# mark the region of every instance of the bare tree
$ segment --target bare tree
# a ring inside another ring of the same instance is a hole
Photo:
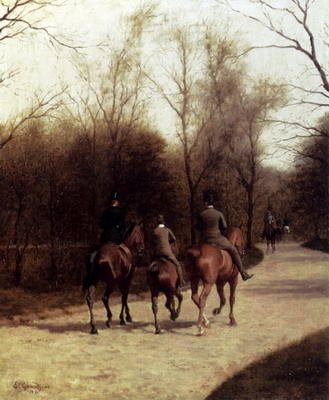
[[[292,100],[289,105],[303,107],[303,113],[306,118],[294,117],[283,119],[276,118],[275,122],[283,124],[290,132],[288,138],[277,146],[283,149],[299,154],[298,145],[295,147],[296,140],[302,140],[306,137],[322,136],[328,143],[328,135],[327,131],[320,129],[316,124],[311,122],[313,112],[327,111],[329,106],[328,52],[329,48],[329,27],[324,16],[329,10],[327,1],[318,0],[288,0],[276,3],[269,0],[249,0],[250,6],[247,13],[235,6],[232,0],[218,0],[219,3],[227,6],[234,12],[256,23],[272,34],[274,40],[264,45],[252,45],[244,51],[241,55],[254,51],[270,48],[280,51],[290,51],[297,52],[305,62],[303,83],[299,83],[297,75],[289,85],[291,89]]]
[[[216,145],[216,128],[210,123],[217,106],[212,102],[205,107],[204,64],[203,54],[199,52],[195,42],[201,40],[194,33],[192,29],[175,26],[169,34],[169,44],[165,51],[165,59],[173,59],[172,65],[167,67],[163,63],[162,68],[165,75],[164,84],[154,78],[149,76],[156,89],[174,112],[177,119],[176,132],[182,152],[184,170],[189,192],[189,204],[191,231],[191,242],[195,243],[196,237],[194,227],[196,208],[197,193],[201,183],[212,167],[218,161],[220,154]]]
[[[10,223],[11,229],[7,230],[7,235],[10,239],[10,245],[14,247],[15,257],[15,265],[13,273],[13,282],[16,287],[21,285],[25,253],[31,242],[32,235],[36,225],[36,210],[38,206],[38,198],[34,189],[36,185],[36,173],[39,156],[32,136],[38,135],[40,127],[36,124],[30,123],[26,128],[22,137],[18,141],[10,143],[2,154],[0,171],[3,182],[5,198],[4,206],[9,212]]]
[[[141,41],[145,30],[154,18],[155,7],[151,4],[138,9],[123,21],[125,25],[122,40],[116,40],[115,44],[111,38],[101,46],[106,56],[106,66],[99,65],[95,75],[92,74],[90,67],[77,67],[81,79],[88,87],[90,103],[84,103],[92,122],[94,131],[97,124],[106,126],[108,134],[110,148],[109,155],[113,182],[114,186],[120,175],[122,149],[126,140],[137,125],[142,121],[146,114],[145,77],[143,69],[141,52],[142,48]]]
[[[14,1],[2,1],[0,5],[0,41],[1,45],[9,45],[24,39],[33,42],[35,36],[43,39],[55,49],[67,48],[76,51],[82,46],[77,46],[70,40],[61,35],[45,23],[45,16],[58,9],[64,6],[64,2],[57,0],[16,0]],[[29,109],[1,124],[0,135],[0,149],[23,130],[26,122],[48,116],[55,110],[57,110],[60,104],[60,97],[63,95],[64,89],[56,92],[49,90],[46,94],[42,94],[36,97]],[[17,66],[10,66],[7,59],[7,63],[0,61],[0,88],[9,87],[13,78],[20,72]]]
[[[282,103],[282,86],[271,84],[266,81],[262,81],[251,90],[240,94],[240,105],[236,104],[235,113],[237,116],[231,115],[225,122],[228,152],[227,155],[227,162],[236,170],[240,182],[246,194],[247,234],[247,247],[252,248],[252,235],[254,216],[254,210],[257,203],[263,194],[259,184],[264,178],[262,171],[261,164],[264,157],[264,150],[261,139],[264,132],[264,128],[268,125],[268,116],[273,111]]]

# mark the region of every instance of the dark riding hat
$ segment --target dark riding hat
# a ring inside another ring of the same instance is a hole
[[[119,205],[119,201],[120,199],[119,195],[117,191],[112,191],[112,192],[109,198],[109,202],[111,206],[115,206]]]
[[[119,200],[119,196],[117,191],[112,191],[112,192],[110,196],[110,201],[115,200]]]
[[[217,194],[214,190],[210,189],[209,189],[205,191],[204,190],[203,197],[203,201],[209,203],[207,204],[213,205],[217,198]]]
[[[157,217],[157,223],[160,224],[164,224],[165,220],[163,215],[161,214],[160,213]]]

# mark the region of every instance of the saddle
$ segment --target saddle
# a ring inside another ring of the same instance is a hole
[[[169,259],[168,258],[164,256],[160,256],[153,259],[149,267],[149,271],[154,272],[158,271],[158,268],[155,263],[158,261],[167,262],[175,268],[176,268],[175,264]]]

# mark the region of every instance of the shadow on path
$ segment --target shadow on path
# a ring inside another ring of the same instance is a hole
[[[234,376],[229,380],[213,391],[205,400],[265,400],[298,400],[327,400],[329,397],[329,327],[307,337],[302,341],[285,348],[259,361],[254,363]]]
[[[279,279],[275,280],[271,279],[268,283],[264,283],[258,287],[248,287],[244,288],[244,293],[249,291],[253,294],[264,296],[269,295],[275,296],[276,295],[282,298],[291,298],[295,299],[302,298],[324,298],[329,297],[329,280],[317,279],[302,280],[294,279]]]

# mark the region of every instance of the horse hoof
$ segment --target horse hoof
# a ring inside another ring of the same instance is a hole
[[[98,334],[98,330],[96,328],[92,328],[90,332],[90,334]]]
[[[126,322],[124,320],[120,320],[120,325],[126,325]]]
[[[237,324],[235,320],[234,321],[230,321],[230,324],[228,324],[232,327],[237,326]]]
[[[210,323],[209,319],[205,319],[203,322],[204,326],[208,326],[207,327],[211,324]]]
[[[215,316],[219,314],[220,314],[220,312],[219,308],[214,308],[212,312],[213,316]]]
[[[160,328],[158,328],[155,330],[155,334],[161,334],[161,332]]]
[[[203,327],[198,327],[198,330],[196,336],[201,336],[204,334],[204,330]]]
[[[126,318],[126,322],[130,323],[134,322],[133,321],[131,317],[132,316],[127,316]]]
[[[111,324],[112,325],[110,321],[106,321],[106,326],[109,328],[111,328]]]
[[[173,322],[174,321],[176,320],[176,316],[175,315],[171,315],[170,318]]]

